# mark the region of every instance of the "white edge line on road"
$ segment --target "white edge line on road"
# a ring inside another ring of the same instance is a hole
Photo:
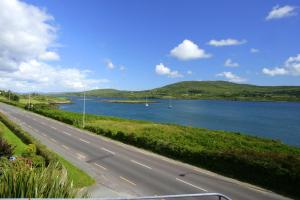
[[[182,180],[178,178],[175,179],[177,180],[188,185],[203,191],[207,192],[208,191],[202,188],[192,184],[188,182]]]
[[[104,170],[108,170],[106,168],[96,163],[94,163],[96,166]]]
[[[135,186],[136,186],[136,184],[129,180],[121,176],[120,175],[120,179],[121,179]]]
[[[90,142],[81,138],[79,138],[79,140],[88,144],[90,143]]]
[[[50,138],[53,142],[57,142],[58,141],[52,138]]]
[[[86,158],[86,156],[80,153],[76,153],[79,159],[81,160]]]
[[[115,155],[115,152],[109,150],[103,147],[102,149],[101,147],[101,149],[114,155]]]
[[[69,150],[69,147],[68,147],[64,145],[62,145],[62,147],[68,150]]]
[[[129,160],[132,162],[138,165],[142,166],[151,170],[152,170],[152,168],[144,164],[138,162],[134,160]]]
[[[63,131],[63,133],[70,136],[71,134],[65,131]]]

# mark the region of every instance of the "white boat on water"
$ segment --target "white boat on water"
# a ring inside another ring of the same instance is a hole
[[[149,107],[148,100],[146,96],[146,101],[145,106],[148,107]]]
[[[169,98],[169,103],[168,108],[171,109],[172,107],[171,98]]]

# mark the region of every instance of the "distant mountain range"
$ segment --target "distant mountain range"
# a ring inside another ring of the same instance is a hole
[[[230,82],[222,81],[184,81],[149,90],[139,91],[127,91],[112,89],[98,89],[94,90],[86,91],[86,96],[105,97],[132,98],[136,99],[143,98],[166,98],[189,99],[215,99],[238,100],[261,101],[300,101],[300,86],[260,86],[245,84],[239,84]],[[83,95],[83,92],[77,92],[73,93],[65,93],[62,95],[76,96]]]

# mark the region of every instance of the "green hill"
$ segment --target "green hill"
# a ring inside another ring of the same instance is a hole
[[[101,89],[86,91],[86,96],[109,97],[134,98],[167,98],[190,99],[216,99],[239,100],[262,101],[300,101],[300,86],[260,86],[245,84],[239,84],[230,82],[222,81],[184,81],[149,90],[139,91],[124,91],[112,89]],[[67,95],[82,95],[82,92],[80,93],[67,93]]]

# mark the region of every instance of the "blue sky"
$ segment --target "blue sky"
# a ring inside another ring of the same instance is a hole
[[[53,38],[46,44],[44,52],[54,52],[58,58],[49,59],[35,65],[44,66],[58,73],[67,73],[63,69],[74,69],[84,73],[84,77],[78,77],[78,83],[65,83],[55,86],[45,82],[48,77],[41,80],[23,80],[21,88],[16,84],[9,84],[10,89],[21,90],[28,86],[33,90],[59,91],[63,89],[68,90],[79,90],[83,88],[114,88],[132,90],[138,90],[156,87],[175,82],[189,80],[227,80],[235,82],[263,85],[300,85],[300,27],[300,1],[253,1],[225,1],[157,0],[128,0],[124,1],[102,0],[73,1],[69,0],[25,0],[26,7],[32,5],[45,15],[54,17],[49,20],[41,20],[41,23],[48,24],[56,29],[51,34]],[[10,82],[19,80],[14,80],[15,75],[11,75]],[[0,87],[4,88],[4,81],[0,82]],[[34,85],[42,82],[43,87]],[[38,71],[43,71],[41,66]],[[257,52],[251,52],[254,48]]]

